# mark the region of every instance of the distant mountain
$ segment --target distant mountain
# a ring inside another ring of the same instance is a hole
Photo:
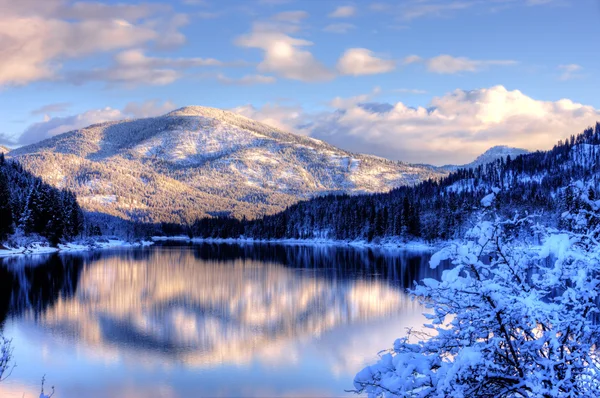
[[[0,153],[4,153],[7,154],[10,150],[11,152],[11,149],[5,146],[1,145],[0,146]]]
[[[82,207],[87,210],[105,213],[127,219],[152,222],[167,221],[189,221],[205,215],[230,215],[251,218],[280,211],[301,200],[328,193],[345,193],[349,194],[383,192],[400,186],[411,185],[430,178],[438,178],[448,174],[447,170],[425,165],[413,165],[372,156],[353,154],[318,140],[285,132],[228,111],[191,105],[159,117],[103,123],[63,134],[32,145],[12,150],[8,155],[22,163],[24,167],[54,186],[67,188],[75,192]]]
[[[461,165],[446,165],[441,167],[450,171],[454,171],[460,168],[475,168],[479,166],[494,162],[500,159],[505,159],[509,156],[513,159],[520,155],[529,153],[529,151],[525,149],[510,147],[502,145],[503,146],[496,146],[492,147],[485,152],[479,156],[472,162],[467,164]]]

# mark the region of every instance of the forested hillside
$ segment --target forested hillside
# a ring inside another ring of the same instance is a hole
[[[197,217],[223,215],[253,218],[282,211],[291,204],[320,195],[334,192],[352,194],[384,192],[402,185],[413,185],[423,180],[448,175],[448,170],[426,165],[413,165],[368,155],[353,154],[312,138],[285,132],[228,111],[194,106],[182,108],[160,117],[102,123],[59,135],[46,140],[10,151],[9,157],[20,162],[25,168],[54,186],[73,190],[85,211],[102,213],[128,220],[150,223],[159,222],[192,223]]]
[[[47,238],[50,243],[55,244],[64,239],[69,239],[75,237],[83,230],[83,215],[74,194],[67,190],[59,190],[45,183],[39,178],[24,170],[19,163],[5,159],[4,154],[0,152],[0,243],[8,240],[15,240],[38,235]]]
[[[552,150],[519,155],[515,158],[500,159],[488,164],[468,169],[460,169],[439,180],[429,180],[414,186],[399,187],[388,193],[356,196],[342,195],[330,195],[299,203],[278,214],[251,221],[222,218],[204,218],[196,221],[190,231],[195,236],[217,238],[244,236],[248,238],[265,239],[291,238],[296,239],[375,240],[388,237],[400,237],[404,239],[422,238],[426,240],[449,239],[463,235],[474,210],[481,207],[482,199],[493,192],[495,196],[494,204],[500,212],[510,216],[516,211],[523,213],[537,213],[550,225],[557,225],[560,213],[576,199],[568,187],[572,181],[581,179],[591,183],[591,198],[596,197],[600,167],[600,122],[595,127],[556,145]]]

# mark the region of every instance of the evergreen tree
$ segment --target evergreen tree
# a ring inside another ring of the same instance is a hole
[[[8,180],[4,172],[0,171],[0,241],[5,240],[7,236],[13,232],[13,211],[11,203],[11,198]],[[4,159],[3,154],[0,154],[0,163],[4,164]]]

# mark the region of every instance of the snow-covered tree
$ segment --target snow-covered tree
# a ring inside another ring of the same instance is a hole
[[[600,246],[597,241],[600,201],[594,201],[582,184],[574,184],[575,194],[585,206],[574,213],[564,212],[563,217],[576,227],[559,231],[536,226],[530,217],[502,220],[490,212],[481,214],[478,223],[468,231],[464,240],[444,249],[433,256],[429,265],[436,267],[444,260],[449,260],[453,266],[443,272],[441,280],[425,279],[410,292],[430,310],[426,315],[431,333],[411,333],[395,342],[392,349],[382,352],[377,363],[360,371],[353,380],[356,391],[386,397],[600,397],[600,361],[598,350],[600,339],[599,313],[600,269]],[[535,246],[515,239],[514,230],[533,230],[532,237],[541,236],[541,245]],[[482,205],[489,206],[495,197],[492,193]]]
[[[9,234],[13,232],[13,212],[11,200],[11,195],[8,180],[4,172],[0,170],[0,241],[4,240]],[[4,161],[3,156],[0,160],[3,164]]]

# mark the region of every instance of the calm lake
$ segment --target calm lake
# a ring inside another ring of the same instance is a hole
[[[405,328],[422,324],[423,308],[406,295],[405,288],[425,277],[438,278],[441,271],[429,269],[430,254],[391,250],[269,245],[164,244],[143,248],[6,258],[0,260],[0,326],[4,335],[13,339],[16,367],[8,379],[0,384],[0,397],[39,397],[41,377],[46,375],[47,386],[56,386],[56,398],[87,397],[272,397],[353,396],[343,390],[351,389],[354,375],[365,365],[374,361],[378,351],[391,347],[394,340],[405,333]]]

